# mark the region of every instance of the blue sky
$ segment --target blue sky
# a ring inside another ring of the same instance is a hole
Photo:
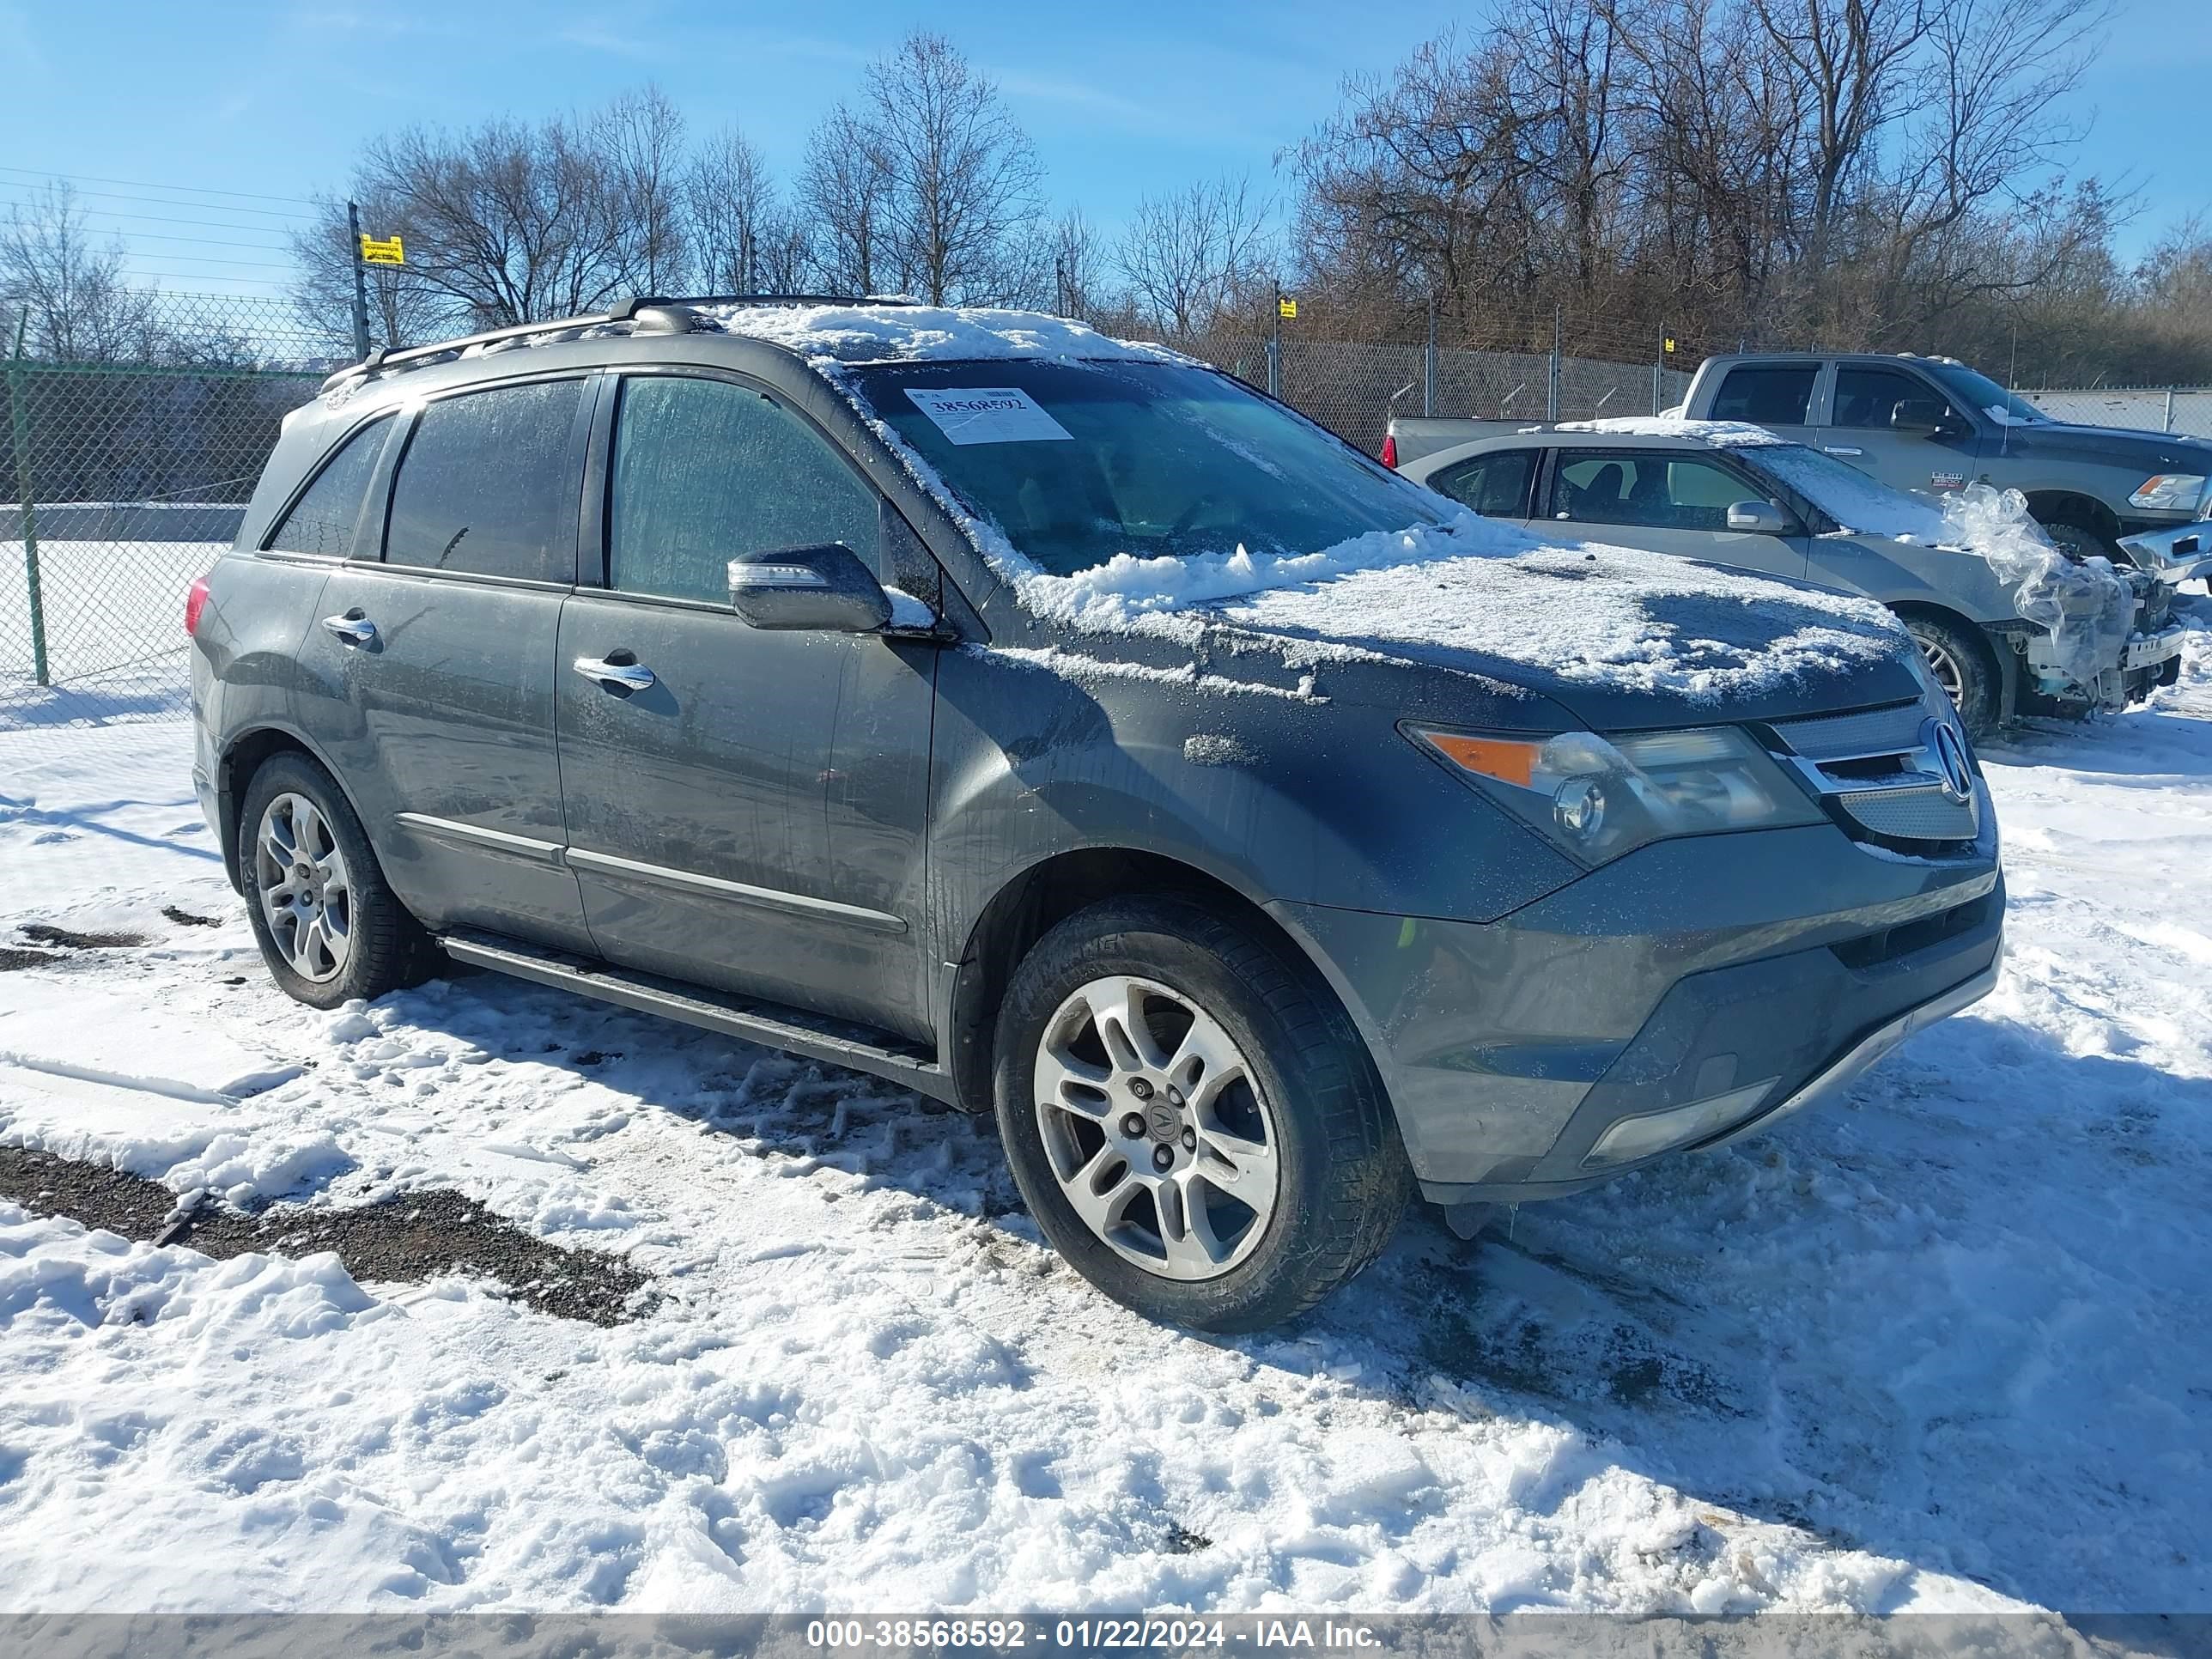
[[[246,284],[272,282],[289,202],[228,198],[232,212],[176,211],[173,201],[127,200],[138,182],[294,198],[342,185],[359,142],[380,129],[417,122],[462,125],[498,112],[529,116],[593,101],[652,79],[704,131],[734,119],[787,173],[823,109],[852,86],[860,64],[922,20],[950,35],[998,80],[1039,146],[1055,202],[1076,202],[1110,228],[1145,190],[1230,168],[1276,181],[1275,158],[1330,108],[1345,74],[1382,70],[1470,9],[1415,0],[1224,5],[1135,0],[1081,7],[951,3],[921,8],[854,0],[811,6],[512,3],[316,3],[309,5],[0,3],[0,60],[13,64],[0,113],[0,201],[17,197],[36,171],[114,179],[86,203],[127,234],[139,267],[182,288],[222,274]],[[2096,122],[2081,164],[2141,189],[2144,211],[2124,240],[2131,253],[2173,221],[2212,209],[2212,145],[2204,138],[2206,90],[2212,79],[2212,8],[2203,0],[2123,0],[2085,93]]]

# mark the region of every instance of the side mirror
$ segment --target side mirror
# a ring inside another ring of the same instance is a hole
[[[892,605],[884,588],[856,554],[842,544],[833,543],[746,555],[727,564],[732,607],[748,625],[763,629],[872,633],[880,630],[891,620]]]
[[[1923,437],[1936,435],[1945,429],[1949,412],[1945,405],[1934,399],[1902,399],[1893,406],[1889,421],[1890,429],[1901,434]]]
[[[1788,515],[1779,507],[1768,501],[1747,500],[1731,504],[1727,510],[1726,523],[1729,532],[1784,537],[1790,533],[1791,526]]]

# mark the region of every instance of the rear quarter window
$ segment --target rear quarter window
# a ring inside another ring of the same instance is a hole
[[[1803,425],[1809,422],[1811,402],[1820,368],[1817,363],[1736,367],[1727,373],[1716,396],[1710,418],[1747,422],[1764,425]]]
[[[364,501],[385,441],[391,429],[391,417],[386,415],[350,434],[317,473],[313,483],[284,516],[264,544],[269,550],[343,558],[351,554]]]
[[[1522,449],[1502,452],[1476,457],[1441,471],[1429,481],[1434,488],[1475,512],[1491,517],[1520,519],[1528,516],[1528,497],[1536,458],[1534,451]]]
[[[572,582],[575,567],[574,515],[580,489],[580,463],[573,440],[584,381],[568,380],[492,388],[438,399],[424,408],[398,469],[386,531],[385,557],[390,564],[519,579]]]

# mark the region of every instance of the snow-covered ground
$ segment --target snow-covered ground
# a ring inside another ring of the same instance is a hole
[[[0,1609],[958,1607],[1759,1609],[2212,1610],[2212,1321],[2203,1294],[2212,1121],[2212,636],[2197,635],[2185,684],[2118,722],[2024,734],[1988,751],[2012,883],[2009,962],[1996,995],[1910,1042],[1838,1106],[1744,1145],[1520,1213],[1511,1230],[1462,1248],[1423,1216],[1357,1288],[1284,1334],[1208,1340],[1150,1327],[1100,1299],[1037,1243],[985,1129],[880,1084],[489,975],[443,981],[337,1017],[306,1012],[268,984],[191,795],[180,725],[0,733],[0,947],[27,921],[145,937],[0,974],[0,1140],[114,1163],[185,1191],[352,1206],[408,1188],[455,1188],[531,1231],[623,1256],[653,1276],[659,1299],[612,1329],[531,1313],[483,1283],[356,1284],[333,1257],[209,1259],[0,1206]]]

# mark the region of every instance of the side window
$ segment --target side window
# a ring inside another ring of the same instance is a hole
[[[1838,427],[1888,428],[1895,406],[1901,402],[1926,404],[1942,401],[1936,392],[1909,374],[1889,368],[1840,367],[1837,374],[1832,424]]]
[[[1563,451],[1556,471],[1551,509],[1554,516],[1584,521],[1664,529],[1724,531],[1728,506],[1755,497],[1759,493],[1723,468],[1706,460],[1654,452],[1607,454]]]
[[[386,415],[351,434],[325,465],[267,540],[267,548],[289,552],[342,557],[350,555],[363,501],[385,440],[391,428],[391,416]]]
[[[385,556],[389,564],[556,581],[573,580],[574,568],[574,510],[580,488],[570,441],[584,381],[568,380],[501,387],[434,400],[424,409],[398,467],[387,526]]]
[[[635,376],[624,380],[616,426],[609,515],[610,584],[618,591],[726,603],[729,594],[726,565],[739,555],[841,541],[873,567],[878,554],[878,505],[874,493],[810,425],[762,393],[726,381],[677,376]]]
[[[1526,516],[1530,477],[1534,467],[1535,453],[1528,450],[1513,450],[1480,456],[1449,469],[1430,482],[1443,493],[1483,515],[1518,520]]]
[[[1729,370],[1717,394],[1711,415],[1713,419],[1742,421],[1767,425],[1806,425],[1820,366],[1814,363],[1759,366],[1747,365]]]

